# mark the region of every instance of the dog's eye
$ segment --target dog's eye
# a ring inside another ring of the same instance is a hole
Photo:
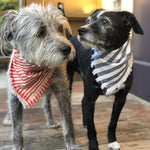
[[[38,33],[37,31],[37,35],[35,36],[39,37],[43,37],[43,39],[46,35],[47,31],[46,32],[46,27],[44,26],[42,27],[40,27]]]
[[[59,25],[58,30],[58,32],[63,33],[63,26],[61,25]]]
[[[86,22],[88,24],[90,24],[91,20],[92,19],[87,19]]]
[[[109,25],[109,21],[105,19],[103,19],[101,20],[102,24],[107,25]]]

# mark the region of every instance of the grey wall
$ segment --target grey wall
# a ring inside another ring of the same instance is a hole
[[[144,31],[144,35],[143,36],[135,34],[133,34],[132,47],[134,50],[134,61],[135,59],[134,66],[134,78],[133,85],[131,91],[133,94],[150,102],[150,0],[134,0],[134,13],[141,26]]]

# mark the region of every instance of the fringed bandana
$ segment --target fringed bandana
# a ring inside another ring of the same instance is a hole
[[[25,109],[26,106],[31,107],[41,96],[49,86],[53,77],[56,72],[57,68],[40,67],[36,65],[32,64],[30,64],[23,59],[19,54],[17,49],[15,47],[13,50],[11,62],[8,72],[11,82],[13,92],[19,99],[22,103]]]
[[[116,90],[120,88],[121,86],[126,80],[130,73],[132,69],[133,61],[133,55],[130,48],[130,42],[128,41],[126,41],[124,45],[121,47],[111,52],[102,52],[99,50],[92,48],[91,64],[92,72],[95,77],[96,82],[99,83],[100,87],[104,92],[107,95],[113,94]]]

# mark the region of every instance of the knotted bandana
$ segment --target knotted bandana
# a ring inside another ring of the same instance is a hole
[[[99,50],[92,48],[91,64],[92,72],[95,77],[96,82],[99,83],[100,87],[104,92],[107,95],[113,94],[116,90],[120,88],[121,86],[126,80],[130,73],[132,69],[133,61],[133,55],[130,48],[130,42],[128,41],[126,41],[123,46],[111,52],[102,52]]]
[[[11,62],[8,72],[11,82],[12,89],[15,95],[17,95],[17,96],[22,103],[25,109],[26,106],[31,107],[41,96],[49,86],[51,83],[51,81],[57,69],[57,68],[40,67],[36,65],[32,64],[30,64],[20,56],[17,49],[15,47],[13,50]]]

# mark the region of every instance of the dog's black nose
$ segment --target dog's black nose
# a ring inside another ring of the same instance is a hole
[[[79,28],[78,31],[79,35],[82,35],[86,33],[87,31],[87,29],[83,27]]]
[[[67,45],[63,45],[60,47],[60,51],[63,52],[64,55],[68,55],[70,53],[71,49],[71,47]]]

